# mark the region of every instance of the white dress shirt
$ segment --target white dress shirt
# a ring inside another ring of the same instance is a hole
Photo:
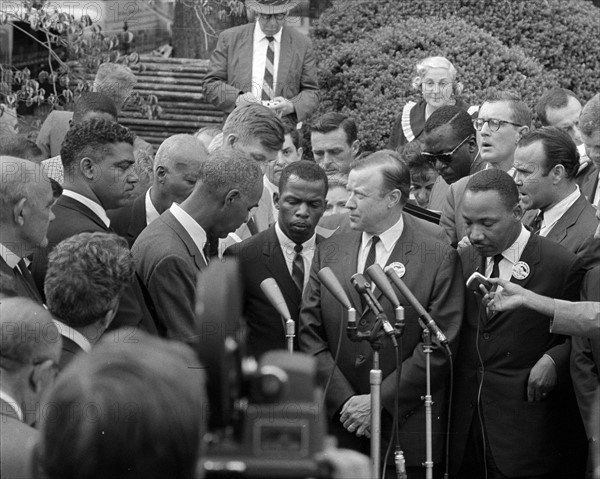
[[[289,239],[281,229],[278,223],[276,223],[275,228],[276,233],[290,276],[292,275],[293,263],[296,253],[294,249],[296,243]],[[303,259],[304,269],[304,276],[303,289],[306,288],[310,274],[310,269],[314,255],[314,251],[316,246],[316,232],[311,238],[302,244],[303,247],[301,253],[300,253]]]
[[[0,255],[10,268],[14,269],[14,267],[18,265],[19,262],[22,258],[13,251],[12,249],[1,243],[0,244]],[[26,263],[29,262],[25,257]]]
[[[7,393],[1,390],[0,391],[0,399],[5,402],[13,409],[17,416],[20,421],[23,422],[24,418],[22,410],[20,406],[16,400],[11,396]]]
[[[256,97],[260,99],[262,94],[266,61],[266,57],[269,43],[265,35],[262,31],[257,20],[255,25],[253,41],[252,76],[252,86],[251,93]],[[274,77],[273,91],[275,94],[278,75],[278,69],[281,46],[282,28],[278,33],[274,35],[274,46],[273,79]]]
[[[80,194],[68,189],[64,189],[62,195],[73,199],[81,203],[87,207],[95,213],[101,220],[105,224],[106,228],[110,228],[110,220],[107,215],[105,210],[102,206],[90,199]]]
[[[79,332],[62,322],[55,319],[53,321],[59,332],[63,337],[67,337],[78,345],[84,352],[89,353],[91,349],[91,344],[87,338]]]
[[[398,222],[378,236],[380,239],[376,246],[376,258],[375,262],[384,268],[387,263],[392,252],[397,242],[403,231],[403,218],[401,215]],[[363,232],[362,235],[361,245],[359,249],[357,269],[358,272],[364,272],[364,270],[368,254],[372,244],[373,235],[369,233]]]
[[[576,190],[568,196],[552,207],[543,213],[543,218],[540,230],[539,235],[545,237],[552,229],[560,219],[575,202],[577,201],[581,194],[580,188],[576,184]]]
[[[158,218],[160,214],[156,209],[152,202],[150,195],[151,188],[146,192],[145,199],[146,222],[146,225],[148,225]]]
[[[502,258],[498,265],[499,267],[499,278],[510,281],[514,265],[518,263],[523,252],[531,235],[530,231],[522,225],[521,232],[515,241],[506,249],[502,253]],[[493,257],[487,257],[485,276],[488,277],[491,275],[493,267]],[[500,285],[497,290],[501,290]]]
[[[204,255],[204,247],[207,240],[207,236],[205,230],[186,212],[176,203],[173,203],[169,210],[190,236],[201,253],[206,263],[208,264],[208,260]]]

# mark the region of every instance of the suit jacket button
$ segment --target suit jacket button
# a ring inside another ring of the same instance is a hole
[[[483,339],[485,340],[489,340],[490,338],[490,334],[488,333],[484,333],[483,335]]]

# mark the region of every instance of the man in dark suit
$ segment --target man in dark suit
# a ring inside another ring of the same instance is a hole
[[[246,7],[257,14],[257,22],[225,30],[220,34],[216,48],[211,56],[209,69],[204,81],[204,89],[207,100],[228,115],[237,106],[248,103],[263,103],[282,116],[290,115],[294,122],[307,120],[318,106],[319,96],[315,60],[311,42],[306,36],[285,24],[288,12],[299,2],[290,0],[253,0],[246,2]]]
[[[71,361],[76,354],[90,351],[91,347],[96,343],[115,317],[121,296],[126,286],[131,283],[135,272],[133,257],[124,239],[114,234],[96,232],[78,234],[62,241],[50,253],[44,288],[47,306],[55,319],[55,324],[64,340],[60,364],[61,370]]]
[[[82,232],[110,232],[110,222],[105,210],[123,206],[133,200],[132,196],[138,177],[134,170],[133,143],[134,135],[128,129],[109,120],[94,119],[74,126],[66,135],[61,152],[61,157],[65,172],[65,180],[63,193],[54,206],[55,219],[48,230],[49,250],[66,238]],[[127,326],[143,328],[156,334],[157,330],[154,319],[146,304],[146,297],[136,277],[123,293],[115,319],[111,324],[111,329]],[[47,266],[47,250],[33,257],[33,273],[37,283],[42,290]]]
[[[565,337],[550,333],[547,320],[542,314],[520,308],[512,312],[494,314],[482,304],[482,296],[471,292],[467,296],[465,320],[460,337],[460,349],[456,359],[451,454],[452,468],[459,478],[487,477],[492,478],[519,477],[552,478],[566,458],[561,457],[564,433],[560,419],[567,414],[568,394],[571,387],[568,374],[569,346]],[[465,281],[476,271],[483,275],[509,280],[538,293],[566,300],[577,299],[584,270],[579,258],[554,242],[533,234],[522,225],[518,190],[511,176],[501,170],[489,169],[473,175],[469,180],[463,201],[463,215],[471,245],[460,252]]]
[[[41,166],[30,161],[3,155],[0,159],[0,166],[2,173],[0,181],[0,271],[13,279],[16,292],[19,296],[28,297],[38,302],[43,302],[40,292],[33,279],[28,267],[29,257],[35,250],[45,247],[48,243],[47,232],[49,223],[55,218],[52,209],[54,201],[51,185]]]
[[[300,315],[300,349],[317,357],[320,375],[324,382],[331,374],[331,383],[326,394],[327,411],[330,421],[330,432],[338,437],[340,446],[366,450],[370,425],[370,376],[373,354],[369,343],[351,343],[339,326],[346,314],[343,308],[319,281],[316,273],[325,266],[329,266],[340,281],[354,306],[360,310],[360,299],[350,280],[351,276],[374,263],[393,268],[435,320],[448,338],[450,347],[454,348],[462,320],[464,288],[457,254],[448,243],[445,233],[440,227],[405,214],[403,208],[409,196],[410,170],[396,153],[382,150],[357,163],[350,172],[348,181],[351,230],[340,231],[321,243],[316,252]],[[422,397],[425,393],[425,356],[417,313],[400,293],[396,291],[405,308],[406,325],[402,339],[402,368],[399,391],[396,390],[396,363],[394,349],[387,338],[380,352],[380,365],[382,373],[383,438],[389,437],[395,397],[399,398],[400,444],[405,454],[410,477],[425,477],[421,464],[425,458],[425,410]],[[447,400],[448,358],[443,348],[436,347],[431,359],[433,405],[433,461],[442,460]],[[388,317],[395,318],[393,306],[381,296],[380,301]],[[341,343],[337,365],[333,360]],[[371,313],[367,312],[365,318],[370,319]]]
[[[239,259],[241,270],[244,293],[244,315],[247,321],[249,333],[247,344],[249,353],[257,357],[271,349],[286,349],[285,329],[281,317],[261,290],[260,285],[265,278],[274,278],[280,288],[290,312],[291,319],[297,323],[302,293],[308,280],[309,272],[317,241],[315,229],[325,210],[327,187],[327,178],[323,170],[313,162],[299,161],[287,166],[283,169],[279,183],[279,193],[274,193],[274,201],[279,213],[278,222],[270,228],[228,249],[226,253],[234,255]]]
[[[209,155],[206,149],[193,135],[179,134],[167,138],[158,149],[154,162],[154,176],[153,183],[146,193],[136,198],[132,203],[117,209],[106,211],[111,221],[111,228],[118,234],[125,238],[131,247],[145,227],[157,218],[175,202],[182,203],[192,192],[199,177],[200,163]]]
[[[138,273],[153,299],[158,315],[166,329],[167,336],[174,339],[191,342],[199,333],[194,309],[197,273],[207,266],[207,239],[225,237],[247,220],[251,209],[256,206],[262,192],[262,173],[258,164],[240,151],[220,149],[214,152],[201,164],[200,178],[190,196],[180,205],[175,203],[140,234],[132,249]]]
[[[598,225],[594,209],[582,194],[576,182],[576,176],[579,166],[579,155],[576,145],[568,134],[555,127],[545,127],[528,133],[520,139],[515,150],[515,179],[519,191],[521,207],[526,212],[523,218],[523,224],[531,228],[534,234],[538,234],[559,243],[570,251],[580,256],[586,268],[600,264],[600,242],[593,241],[592,237]]]
[[[27,298],[2,298],[0,306],[1,349],[0,360],[0,471],[3,479],[20,479],[34,477],[31,462],[33,448],[38,437],[38,432],[32,426],[39,418],[40,411],[39,402],[44,392],[54,381],[61,352],[61,339],[50,314],[42,306]]]

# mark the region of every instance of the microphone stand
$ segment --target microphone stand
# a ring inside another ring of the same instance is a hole
[[[429,330],[420,318],[419,323],[423,330],[423,349],[426,361],[426,394],[424,398],[426,430],[426,459],[423,464],[425,468],[426,479],[433,479],[433,473],[432,438],[432,406],[433,404],[431,392],[431,361],[430,356],[433,351],[431,335]]]
[[[285,321],[285,325],[287,345],[288,352],[293,355],[294,348],[295,326],[295,321],[290,318]]]

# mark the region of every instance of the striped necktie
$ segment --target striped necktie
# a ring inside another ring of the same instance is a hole
[[[305,273],[304,268],[304,263],[302,253],[303,248],[302,244],[296,244],[294,247],[295,255],[292,266],[292,278],[301,295],[303,290]]]
[[[273,36],[266,37],[269,42],[266,58],[265,69],[262,93],[262,101],[268,101],[274,99],[274,40],[275,40]]]

